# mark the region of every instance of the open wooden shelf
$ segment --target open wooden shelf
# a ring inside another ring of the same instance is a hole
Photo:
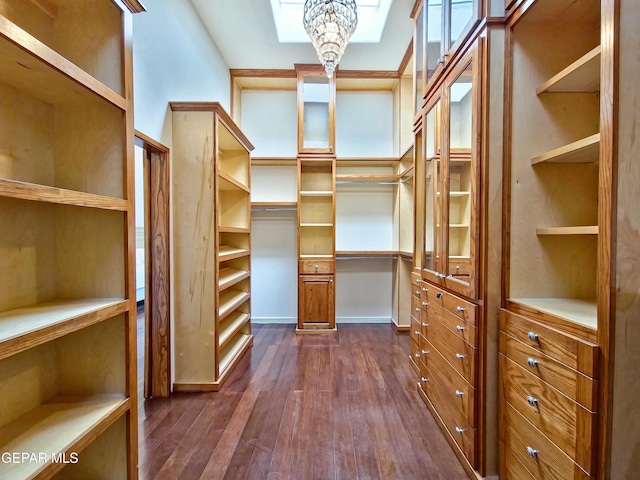
[[[575,226],[559,227],[537,228],[535,233],[538,235],[598,235],[598,225],[594,226]]]
[[[333,196],[333,191],[317,190],[307,190],[305,191],[300,191],[300,195],[303,196]]]
[[[219,190],[235,190],[239,189],[244,191],[248,193],[250,191],[248,187],[232,177],[225,172],[219,171],[218,175],[220,180],[219,185]]]
[[[38,454],[42,452],[48,455],[46,463],[33,462],[17,463],[4,463],[0,474],[2,478],[14,480],[36,478],[49,478],[65,465],[51,462],[51,453],[65,453],[68,460],[69,454],[80,451],[127,411],[129,407],[129,399],[119,395],[95,395],[93,396],[60,396],[47,403],[43,404],[0,429],[0,451],[5,452],[22,452]]]
[[[300,254],[300,258],[312,259],[316,258],[321,259],[333,258],[333,254]]]
[[[250,298],[250,293],[234,290],[226,290],[220,293],[218,312],[218,319],[221,321]]]
[[[354,183],[358,184],[365,183],[399,183],[399,175],[391,173],[392,174],[336,174],[336,182],[342,184],[349,184]]]
[[[601,47],[598,46],[577,60],[537,88],[536,93],[539,94],[547,92],[596,92],[600,90],[600,61]]]
[[[250,250],[229,246],[219,246],[219,253],[218,258],[219,262],[222,262],[250,255]]]
[[[250,233],[250,228],[241,227],[219,226],[218,228],[218,232],[221,233]]]
[[[9,179],[0,178],[0,196],[4,197],[66,205],[121,211],[127,211],[128,205],[127,200],[65,189]]]
[[[510,298],[509,301],[522,306],[528,309],[545,313],[580,325],[595,330],[597,329],[597,303],[595,299],[589,300],[566,298]]]
[[[544,162],[569,163],[591,163],[599,160],[600,134],[598,133],[588,137],[532,158],[530,163],[533,165]]]
[[[336,259],[343,259],[352,257],[357,258],[380,258],[397,257],[401,253],[398,251],[336,251]]]
[[[332,227],[334,223],[320,222],[316,223],[310,222],[306,222],[308,223],[300,223],[300,227]]]
[[[0,359],[5,358],[107,319],[127,311],[129,302],[121,298],[91,298],[93,299],[64,300],[33,305],[0,313]]]
[[[219,323],[220,332],[218,342],[219,348],[224,348],[229,341],[233,338],[235,334],[239,332],[246,323],[250,321],[250,314],[242,312],[235,312],[230,315],[223,321]]]
[[[219,273],[219,281],[218,283],[220,291],[224,290],[249,277],[251,272],[238,269],[228,267],[226,268],[222,268]]]
[[[124,111],[127,107],[127,100],[43,43],[3,17],[0,20],[0,78],[5,82],[51,104],[79,104],[96,101],[100,97]],[[28,50],[18,47],[17,45],[27,46]]]
[[[227,369],[235,363],[235,359],[239,358],[250,345],[252,339],[252,335],[246,334],[242,334],[231,337],[233,338],[231,339],[220,352],[219,365],[220,376],[222,376]]]
[[[251,202],[252,209],[260,210],[279,209],[295,210],[299,204],[296,202]]]

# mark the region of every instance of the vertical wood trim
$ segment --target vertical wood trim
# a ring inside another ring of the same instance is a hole
[[[612,414],[614,378],[615,303],[613,278],[615,280],[615,234],[614,221],[617,216],[616,194],[617,190],[617,109],[619,99],[618,84],[619,64],[619,2],[614,0],[601,0],[601,77],[600,100],[600,149],[598,217],[599,232],[598,237],[598,288],[597,292],[598,314],[598,329],[597,333],[601,356],[600,367],[600,391],[598,421],[598,436],[600,443],[598,447],[598,479],[609,479],[611,474]]]
[[[143,181],[142,179],[144,201],[143,205],[144,209],[144,236],[145,258],[145,287],[144,310],[144,324],[145,328],[144,335],[144,377],[143,394],[146,399],[152,396],[151,390],[152,382],[151,375],[153,368],[152,364],[153,360],[152,355],[152,321],[151,307],[152,305],[152,281],[151,236],[150,229],[152,222],[150,221],[151,215],[151,205],[150,178],[151,174],[150,170],[151,152],[142,145],[143,151]],[[136,233],[136,251],[137,249],[137,231]]]
[[[123,158],[124,162],[123,169],[125,173],[123,189],[126,195],[128,205],[124,228],[125,236],[124,241],[127,246],[127,252],[125,260],[125,291],[129,306],[129,311],[125,316],[127,329],[125,351],[127,369],[125,395],[129,397],[129,410],[127,416],[127,470],[129,478],[138,478],[138,442],[137,433],[138,429],[137,360],[137,315],[135,281],[135,192],[134,177],[134,138],[135,134],[133,116],[134,107],[133,98],[133,57],[132,53],[133,33],[133,17],[129,12],[123,11],[122,15],[123,49],[122,54],[124,70],[123,81],[123,90],[127,106],[125,118],[125,136]]]
[[[506,28],[505,31],[504,90],[504,118],[508,120],[503,123],[504,136],[503,147],[503,210],[502,223],[503,227],[502,246],[502,267],[501,290],[501,302],[500,307],[505,309],[507,297],[509,299],[510,257],[511,207],[511,159],[512,155],[511,148],[512,120],[512,88],[513,74],[512,70],[513,54],[512,50],[513,34],[512,28]]]

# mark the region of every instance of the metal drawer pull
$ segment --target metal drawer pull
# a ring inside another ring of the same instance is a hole
[[[455,429],[456,433],[458,434],[462,434],[465,430],[461,428],[456,426]]]
[[[461,360],[462,360],[466,357],[465,356],[459,353],[456,353],[456,359]]]
[[[416,290],[415,293],[416,295],[420,295],[420,290]]]
[[[420,308],[416,307],[415,310],[416,312],[420,312],[422,310]]]
[[[417,352],[414,356],[416,357],[414,358],[420,358],[420,354],[418,353]]]
[[[429,306],[428,305],[428,303],[426,302],[422,302],[422,306],[425,307]]]
[[[465,311],[465,308],[461,307],[462,306],[457,306],[456,308],[457,312],[461,313]]]
[[[532,406],[536,406],[538,403],[538,399],[529,395],[527,397],[528,404]]]
[[[536,458],[538,453],[538,450],[535,449],[530,446],[527,446],[527,451],[528,455],[532,458]]]
[[[527,362],[530,367],[536,367],[538,365],[538,361],[530,357],[528,359],[527,357]]]
[[[535,333],[530,331],[529,333],[528,331],[528,336],[529,340],[533,341],[537,341],[539,337],[539,335]]]
[[[420,331],[414,331],[415,336],[416,335],[419,335],[420,333]]]
[[[445,274],[437,273],[436,272],[436,277],[441,279],[445,279],[446,277],[446,275]]]
[[[424,287],[422,287],[422,291],[426,293],[427,291],[428,293],[428,288]]]
[[[436,294],[436,297],[439,299],[442,297],[443,293],[440,292]]]
[[[429,379],[425,377],[421,377],[421,381],[424,383],[428,382],[429,380]]]
[[[455,395],[458,397],[462,397],[464,394],[464,392],[457,390],[455,390]]]
[[[458,332],[462,332],[464,329],[465,328],[459,325],[458,326],[457,324],[456,329]]]
[[[425,350],[422,350],[422,354],[426,355],[429,354],[429,351]]]
[[[422,327],[427,327],[430,325],[427,323],[422,323],[422,325],[421,323]]]

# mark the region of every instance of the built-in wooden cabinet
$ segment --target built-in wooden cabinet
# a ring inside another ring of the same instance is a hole
[[[47,2],[4,0],[0,7],[0,273],[0,451],[21,456],[2,459],[0,477],[13,479],[40,478],[137,478],[137,452],[136,311],[134,279],[133,118],[131,55],[131,12],[143,10],[139,2],[51,0]]]
[[[175,271],[175,330],[176,358],[174,390],[185,391],[218,390],[241,356],[252,345],[250,295],[251,213],[250,188],[250,151],[254,148],[218,103],[171,103],[173,114],[174,213]]]
[[[298,113],[298,152],[302,154],[335,154],[335,98],[336,94],[335,75],[329,78],[321,65],[296,65],[297,79]]]
[[[298,158],[298,242],[299,274],[298,331],[326,329],[335,330],[335,183],[335,156],[326,158]]]
[[[601,48],[602,30],[612,28],[601,17],[601,2],[590,0],[579,2],[540,0],[531,5],[518,5],[507,25],[511,56],[508,66],[509,106],[506,134],[508,169],[505,180],[508,208],[504,263],[505,295],[500,327],[500,437],[505,453],[500,460],[504,478],[521,478],[516,472],[527,471],[532,478],[589,478],[602,475],[599,455],[606,433],[597,435],[600,409],[607,407],[599,390],[602,380],[599,339],[608,337],[610,318],[606,307],[611,291],[607,274],[611,233],[607,220],[612,207],[611,146],[601,144],[601,137],[611,138],[610,102],[600,94],[601,83],[608,81],[602,65],[605,55]]]

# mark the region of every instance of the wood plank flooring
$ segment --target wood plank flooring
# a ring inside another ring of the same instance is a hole
[[[416,391],[416,378],[408,366],[409,336],[397,336],[388,325],[340,325],[335,335],[295,335],[295,325],[254,325],[255,344],[218,393],[172,394],[168,399],[149,399],[140,404],[139,467],[141,480],[162,479],[223,479],[312,480],[337,479],[460,480],[468,478]]]

